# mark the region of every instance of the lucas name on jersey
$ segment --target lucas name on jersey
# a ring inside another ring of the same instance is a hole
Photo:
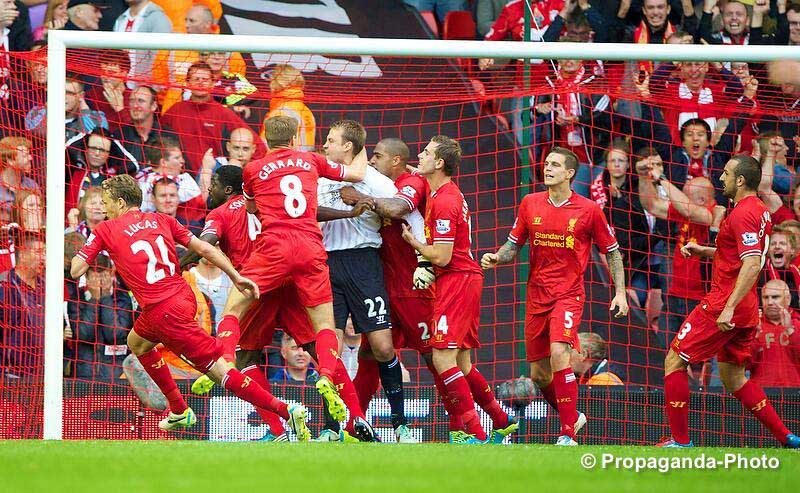
[[[147,229],[158,229],[158,225],[157,221],[144,220],[137,223],[133,223],[128,226],[123,232],[130,237],[132,237],[140,231]]]

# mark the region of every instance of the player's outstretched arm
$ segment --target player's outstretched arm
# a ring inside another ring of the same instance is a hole
[[[517,244],[511,241],[507,241],[496,253],[485,253],[481,259],[481,265],[482,269],[487,270],[495,267],[495,266],[509,263],[514,260],[518,253],[520,248]]]
[[[186,266],[190,265],[195,264],[200,261],[201,256],[197,253],[191,250],[187,250],[180,259],[180,267],[182,271]],[[212,234],[204,234],[199,239],[213,246],[217,246],[219,239],[216,235]]]
[[[74,279],[78,279],[88,271],[90,266],[86,261],[79,257],[76,256],[72,258],[70,270],[70,276]]]
[[[356,155],[351,163],[345,168],[346,172],[343,181],[354,182],[362,181],[365,177],[368,164],[368,160],[366,152],[366,149],[362,148],[362,150]]]
[[[629,308],[627,300],[627,295],[625,283],[625,275],[622,255],[618,248],[606,253],[606,258],[611,275],[612,280],[615,288],[615,295],[612,300],[610,306],[610,311],[617,310],[614,314],[615,319],[627,315]]]
[[[732,318],[736,308],[743,298],[749,293],[756,281],[761,270],[761,255],[751,255],[742,259],[742,264],[733,290],[727,301],[723,310],[716,322],[719,329],[723,332],[734,328],[735,324],[731,323]]]
[[[189,249],[197,253],[222,270],[227,274],[239,291],[247,295],[257,299],[260,293],[257,285],[251,280],[240,275],[228,258],[218,249],[206,242],[193,237],[188,245]]]
[[[411,213],[408,203],[403,199],[394,197],[388,198],[376,198],[355,190],[355,188],[349,186],[341,188],[339,192],[343,202],[348,205],[354,205],[363,200],[371,200],[374,205],[374,211],[382,217],[394,219],[403,219],[407,214]]]
[[[439,243],[431,245],[424,244],[417,239],[407,224],[402,224],[403,229],[402,238],[433,264],[439,267],[443,267],[449,264],[452,258],[453,250],[453,243]]]

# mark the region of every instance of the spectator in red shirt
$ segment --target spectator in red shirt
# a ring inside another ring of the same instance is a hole
[[[789,287],[781,280],[771,280],[761,289],[762,311],[760,325],[753,347],[753,358],[751,366],[751,380],[763,387],[800,387],[800,332],[795,328],[800,326],[800,314],[789,306]]]
[[[201,169],[203,157],[210,148],[215,157],[223,154],[222,144],[234,129],[248,126],[236,113],[212,99],[213,80],[211,68],[205,63],[194,63],[187,72],[187,82],[191,91],[190,100],[177,102],[163,115],[161,123],[171,128],[179,135],[181,149],[186,153],[187,169],[195,177]],[[260,139],[256,139],[258,147],[256,158],[263,154],[265,147]]]
[[[724,207],[715,205],[714,189],[709,179],[704,177],[693,178],[685,184],[682,191],[665,177],[663,163],[659,156],[651,156],[638,162],[636,167],[639,174],[639,190],[641,203],[649,213],[659,218],[669,220],[677,225],[674,252],[672,259],[672,274],[665,297],[665,307],[659,324],[665,335],[665,344],[669,344],[677,332],[683,321],[705,295],[708,276],[702,260],[695,256],[686,258],[679,252],[686,243],[708,244],[710,237],[710,228],[718,228],[725,211]]]

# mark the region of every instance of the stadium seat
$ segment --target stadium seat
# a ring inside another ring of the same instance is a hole
[[[430,11],[422,11],[418,13],[426,23],[436,38],[439,38],[439,29],[437,21],[434,12]]]

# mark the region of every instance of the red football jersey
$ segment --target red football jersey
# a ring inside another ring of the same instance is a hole
[[[264,158],[248,163],[243,172],[243,191],[245,198],[255,200],[263,230],[278,226],[285,226],[297,230],[303,230],[322,239],[322,235],[316,219],[317,209],[317,181],[320,176],[334,180],[343,180],[346,170],[343,166],[328,160],[318,154],[287,149],[280,149],[268,153]]]
[[[391,296],[433,298],[432,289],[418,290],[413,289],[413,274],[417,264],[415,249],[402,239],[402,228],[403,220],[396,220],[384,219],[383,226],[380,231],[383,241],[380,251],[383,262],[385,284],[387,291]],[[425,211],[427,191],[427,182],[423,177],[406,172],[395,180],[395,185],[398,191],[396,197],[404,200],[409,206],[412,212],[417,211]]]
[[[238,271],[251,254],[256,240],[261,230],[261,224],[255,215],[247,213],[245,199],[241,194],[230,197],[225,203],[211,211],[208,215],[201,236],[208,234],[214,234],[219,240],[219,247],[229,258]]]
[[[471,251],[471,225],[468,206],[459,188],[451,181],[442,186],[428,197],[425,218],[425,234],[428,244],[448,243],[453,245],[453,251],[451,261],[444,267],[435,267],[435,272],[437,276],[447,273],[458,272],[472,272],[483,274]]]
[[[521,247],[530,239],[530,272],[527,291],[527,309],[531,313],[548,310],[555,301],[568,297],[584,297],[584,275],[589,258],[592,242],[596,243],[601,252],[606,253],[619,248],[614,231],[609,225],[599,206],[594,202],[573,192],[567,201],[557,206],[550,201],[549,192],[530,193],[523,198],[517,218],[508,237],[510,241]]]
[[[751,379],[763,387],[795,387],[800,386],[800,331],[796,328],[790,332],[781,325],[769,322],[766,318],[762,317],[760,327],[753,345],[753,362],[751,370]],[[795,327],[800,327],[800,316],[793,312],[793,323]]]
[[[144,213],[138,210],[133,210],[114,219],[103,221],[94,229],[83,247],[76,255],[91,264],[100,252],[107,251],[123,281],[129,286],[139,304],[145,308],[171,298],[187,287],[186,281],[181,277],[175,242],[187,247],[194,235],[173,217],[159,213]]]
[[[762,268],[768,247],[772,226],[769,210],[762,201],[754,195],[741,200],[722,221],[716,240],[716,251],[713,258],[712,268],[711,289],[702,302],[703,308],[715,318],[719,316],[733,291],[742,263],[742,259],[749,256],[760,256]],[[759,301],[755,282],[751,289],[740,302],[733,315],[732,322],[741,327],[755,327],[759,320],[758,313]]]
[[[702,262],[700,258],[695,256],[685,258],[680,252],[681,248],[688,242],[694,242],[700,245],[706,245],[709,240],[709,226],[691,222],[683,216],[670,204],[668,210],[668,220],[678,223],[678,236],[673,256],[672,275],[668,290],[669,295],[700,301],[705,295],[702,273]]]

